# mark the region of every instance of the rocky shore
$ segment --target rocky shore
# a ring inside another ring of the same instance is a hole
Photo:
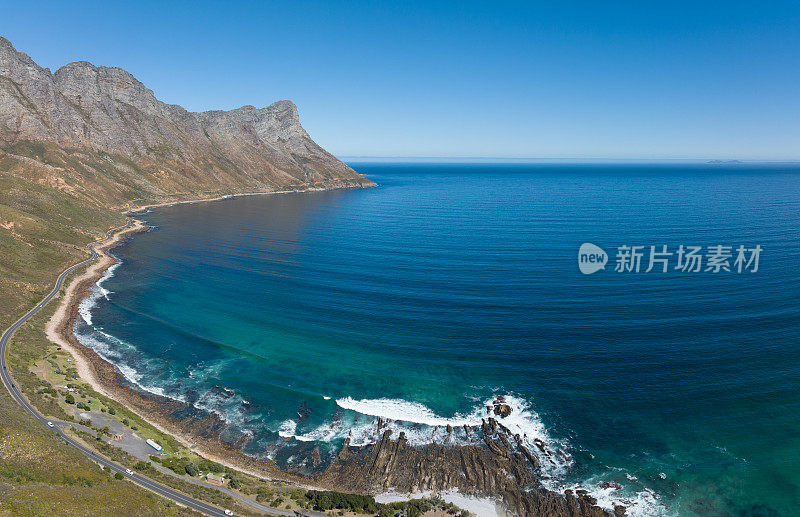
[[[111,364],[78,341],[73,332],[81,300],[90,294],[94,285],[115,261],[107,251],[125,237],[148,228],[139,221],[99,248],[101,259],[70,284],[59,309],[48,324],[48,336],[75,355],[79,373],[95,390],[127,407],[159,429],[205,457],[251,474],[300,486],[372,494],[388,491],[411,493],[456,490],[466,495],[499,497],[509,512],[522,516],[573,517],[596,517],[612,515],[595,505],[596,501],[582,490],[559,494],[544,488],[538,478],[540,458],[564,452],[550,450],[545,442],[534,442],[539,451],[531,451],[520,435],[514,435],[501,423],[513,410],[501,396],[488,406],[481,426],[466,427],[462,430],[473,439],[471,444],[433,443],[423,446],[411,446],[402,432],[395,437],[387,428],[378,443],[357,447],[346,443],[332,461],[321,461],[318,447],[308,447],[301,453],[307,456],[303,462],[317,471],[311,476],[281,470],[272,460],[252,457],[241,451],[251,437],[232,428],[216,415],[198,409],[187,403],[143,391],[131,383]],[[384,424],[379,418],[375,424],[380,431]],[[624,508],[618,507],[615,514],[624,516]],[[448,425],[447,433],[457,431]]]
[[[612,515],[595,505],[597,501],[581,490],[558,494],[541,486],[536,473],[539,469],[539,459],[524,445],[520,435],[514,435],[492,416],[485,418],[480,428],[465,428],[466,433],[482,437],[479,445],[454,445],[434,443],[423,446],[410,446],[403,432],[393,439],[391,430],[386,430],[378,443],[361,447],[352,447],[346,443],[333,462],[316,480],[329,487],[346,486],[359,491],[391,490],[409,493],[445,491],[455,489],[462,493],[483,496],[489,495],[500,497],[508,510],[520,516],[575,517],[603,517]],[[506,414],[511,408],[501,402],[494,406],[495,415]],[[536,443],[547,455],[552,454],[544,443]],[[619,506],[614,513],[618,516],[624,515],[625,509]],[[448,433],[454,430],[448,426]]]

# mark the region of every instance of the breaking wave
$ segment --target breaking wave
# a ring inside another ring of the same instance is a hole
[[[117,262],[108,268],[97,282],[92,287],[90,294],[81,301],[78,308],[78,313],[86,324],[92,326],[91,310],[95,307],[100,299],[110,300],[109,296],[113,293],[102,286],[104,282],[113,276],[116,270],[121,264],[120,260],[116,258]]]
[[[284,438],[293,438],[300,441],[328,441],[349,438],[351,445],[360,446],[377,442],[386,430],[391,430],[395,436],[403,432],[411,445],[422,445],[433,442],[466,445],[480,442],[475,433],[467,433],[463,426],[473,428],[480,427],[485,419],[491,416],[508,429],[512,435],[519,434],[522,441],[539,460],[541,481],[544,487],[559,493],[569,490],[583,490],[596,499],[599,506],[613,512],[615,507],[624,506],[630,517],[670,515],[669,510],[654,491],[637,482],[622,486],[598,476],[579,482],[568,481],[568,474],[574,463],[567,440],[556,439],[550,434],[539,416],[525,399],[506,394],[502,399],[513,411],[506,417],[498,416],[491,411],[495,398],[488,399],[468,413],[445,417],[437,414],[425,405],[400,399],[356,399],[349,397],[337,399],[336,404],[341,409],[374,418],[371,422],[347,425],[348,419],[340,418],[333,422],[318,427],[309,432],[297,434],[298,423],[293,420],[286,420],[281,424],[279,435]],[[635,476],[628,475],[628,479],[636,480]]]
[[[145,357],[131,344],[93,326],[92,311],[102,299],[109,300],[112,293],[101,285],[114,275],[120,261],[109,268],[93,287],[91,293],[79,305],[80,321],[76,321],[75,335],[82,344],[93,349],[104,359],[113,364],[130,383],[145,391],[190,404],[200,410],[214,414],[228,424],[253,437],[261,430],[270,431],[285,441],[332,443],[347,440],[354,446],[363,446],[378,442],[387,430],[391,430],[394,437],[403,432],[410,444],[446,443],[456,445],[476,444],[482,442],[475,432],[469,432],[467,428],[478,429],[488,417],[494,418],[513,435],[519,434],[522,443],[539,459],[539,478],[545,488],[562,494],[566,490],[583,490],[596,499],[599,506],[611,511],[617,506],[624,506],[629,517],[668,515],[669,511],[654,491],[642,485],[635,476],[627,474],[629,485],[622,486],[598,476],[577,483],[568,479],[573,462],[568,441],[553,437],[529,402],[513,395],[503,395],[503,400],[512,410],[505,418],[491,412],[496,397],[488,398],[468,412],[443,417],[422,403],[390,398],[360,399],[345,397],[333,400],[339,412],[334,418],[309,430],[299,431],[299,423],[290,418],[271,425],[263,420],[263,416],[250,410],[249,403],[240,393],[214,383],[227,363],[223,360],[199,364],[181,374],[172,371],[167,364],[157,358]],[[321,396],[326,402],[333,399],[329,396]]]

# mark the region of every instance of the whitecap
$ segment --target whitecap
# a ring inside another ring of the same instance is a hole
[[[294,436],[296,430],[297,424],[294,420],[289,419],[281,423],[280,429],[278,432],[279,436],[285,438],[289,438]]]
[[[446,426],[481,425],[480,416],[474,414],[466,416],[459,415],[449,418],[439,416],[422,404],[398,399],[368,399],[356,400],[350,397],[335,400],[339,407],[357,412],[365,415],[400,421],[416,423],[431,426]]]
[[[78,309],[78,313],[86,324],[91,326],[93,322],[91,312],[96,306],[98,301],[102,298],[109,299],[109,295],[114,293],[102,287],[103,283],[114,275],[116,269],[121,265],[121,261],[117,259],[116,263],[109,267],[92,287],[90,294],[83,299],[79,304]]]

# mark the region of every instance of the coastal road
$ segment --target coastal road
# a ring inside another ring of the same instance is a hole
[[[109,240],[115,232],[125,229],[133,223],[130,217],[126,225],[109,230],[104,239],[92,243],[87,246],[91,251],[91,256],[85,260],[68,268],[60,274],[53,289],[45,298],[7,329],[0,338],[0,377],[14,400],[43,425],[48,426],[49,420],[38,412],[25,398],[14,383],[7,369],[6,352],[9,341],[15,332],[58,294],[67,276],[77,269],[87,265],[99,256],[94,247]],[[172,500],[177,503],[207,515],[225,517],[224,510],[188,496],[182,493],[160,484],[144,476],[132,472],[89,449],[67,434],[64,429],[67,425],[53,422],[51,427],[68,444],[76,448],[92,460],[116,473],[120,473],[131,481],[159,495]]]

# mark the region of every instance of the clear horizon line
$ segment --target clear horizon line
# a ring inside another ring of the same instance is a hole
[[[336,155],[337,158],[343,161],[409,161],[418,162],[427,160],[441,162],[449,161],[456,162],[483,161],[523,162],[567,161],[572,162],[699,162],[703,163],[714,162],[741,163],[800,163],[800,158],[729,158],[707,157],[679,158],[635,158],[613,157],[511,157],[489,156],[406,156],[378,155]]]

